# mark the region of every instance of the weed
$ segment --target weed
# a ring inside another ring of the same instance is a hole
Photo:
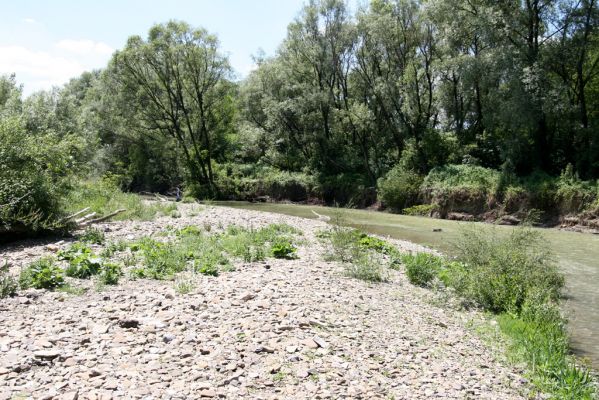
[[[108,285],[116,285],[122,275],[122,270],[119,264],[112,263],[104,263],[101,268],[99,275],[99,279],[103,284]]]
[[[87,288],[82,287],[78,286],[74,286],[69,284],[65,284],[57,288],[57,291],[71,295],[78,296],[80,296],[86,293],[87,293]]]
[[[104,232],[96,228],[91,227],[87,227],[85,231],[80,237],[81,241],[88,243],[95,244],[104,244],[105,240],[105,236]]]
[[[418,253],[414,255],[409,254],[402,257],[402,260],[406,268],[406,274],[410,282],[413,284],[424,287],[429,286],[442,268],[443,260],[439,257],[426,253]]]
[[[388,280],[388,275],[385,268],[384,261],[380,255],[370,252],[362,252],[356,257],[352,259],[352,262],[344,263],[345,272],[347,276],[358,279],[371,282],[384,282]]]
[[[174,288],[177,293],[182,294],[182,295],[191,293],[195,288],[196,287],[193,281],[190,277],[181,277],[177,279],[176,279],[174,284]]]
[[[6,260],[3,265],[0,265],[0,298],[2,298],[14,295],[16,293],[18,286],[16,279],[10,274],[9,269],[9,265]]]
[[[21,271],[19,278],[19,284],[22,289],[32,288],[41,289],[53,289],[64,285],[64,279],[62,269],[56,265],[53,258],[48,257],[44,257],[30,264],[28,267]]]
[[[284,259],[293,259],[297,258],[297,249],[290,241],[283,239],[274,242],[271,246],[271,253],[275,258]]]

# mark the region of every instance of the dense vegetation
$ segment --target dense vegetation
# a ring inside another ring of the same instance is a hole
[[[537,231],[518,227],[505,237],[490,229],[472,229],[463,231],[462,236],[455,249],[455,260],[450,260],[429,254],[406,255],[402,259],[409,280],[416,285],[435,288],[441,291],[448,291],[458,296],[465,305],[477,306],[489,312],[491,317],[497,321],[500,330],[509,343],[509,356],[514,362],[527,364],[527,374],[540,392],[557,399],[593,399],[596,395],[596,386],[588,368],[579,364],[570,354],[566,320],[558,307],[564,280],[541,234]]]
[[[597,218],[599,165],[599,75],[598,6],[595,0],[534,0],[518,2],[435,0],[376,0],[352,13],[342,0],[311,0],[289,25],[287,34],[274,57],[256,56],[256,69],[243,80],[237,82],[215,35],[176,20],[152,26],[146,39],[133,35],[103,70],[84,73],[61,88],[39,92],[24,98],[14,76],[0,77],[0,221],[3,231],[37,232],[64,228],[65,201],[80,179],[100,179],[126,191],[171,192],[179,186],[195,197],[250,199],[263,196],[296,201],[317,200],[365,207],[381,199],[383,205],[400,212],[430,213],[445,217],[453,211],[482,215],[493,210],[493,217],[520,212],[519,219],[531,209],[545,217],[584,213]]]

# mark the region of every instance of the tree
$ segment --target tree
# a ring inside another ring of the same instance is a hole
[[[111,67],[120,86],[119,90],[130,110],[140,120],[137,129],[149,135],[162,135],[174,139],[182,152],[192,183],[203,185],[211,195],[216,193],[213,165],[217,145],[232,127],[231,106],[231,86],[227,81],[231,71],[227,60],[219,51],[216,37],[207,33],[204,29],[193,29],[187,23],[171,21],[165,24],[156,25],[150,29],[148,39],[144,40],[137,36],[130,37],[125,48],[114,55]]]

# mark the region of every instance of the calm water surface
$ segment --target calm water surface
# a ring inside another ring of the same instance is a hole
[[[562,231],[555,229],[542,229],[548,243],[555,254],[566,277],[567,292],[564,307],[568,317],[573,350],[581,356],[589,358],[595,369],[599,367],[599,235],[586,234]],[[283,204],[236,202],[216,202],[217,205],[239,208],[272,212],[300,217],[314,218],[313,210],[320,214],[331,216],[337,212],[341,212],[343,220],[349,225],[359,227],[368,232],[410,241],[441,250],[448,250],[458,237],[461,227],[472,223],[408,216],[363,210],[337,209],[315,206]],[[496,226],[501,231],[508,232],[512,227]],[[441,228],[442,232],[433,232],[433,228]]]

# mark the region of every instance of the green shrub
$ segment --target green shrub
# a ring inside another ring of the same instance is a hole
[[[62,198],[69,193],[72,171],[76,170],[83,146],[81,139],[74,136],[49,133],[32,134],[26,130],[22,118],[15,117],[0,118],[0,242],[14,239],[20,236],[30,236],[50,231],[63,232],[70,227],[68,222],[63,218],[65,214],[61,204]]]
[[[381,256],[375,253],[364,251],[358,254],[359,255],[352,259],[352,262],[344,263],[345,274],[350,277],[370,282],[386,282],[388,279],[388,274],[385,267],[385,263]]]
[[[410,282],[413,284],[424,287],[429,286],[433,280],[438,274],[440,272],[443,265],[443,261],[441,258],[431,254],[425,253],[418,253],[415,255],[406,255],[401,258],[406,268],[406,274]]]
[[[275,258],[284,259],[293,259],[297,258],[297,248],[288,240],[281,239],[274,242],[271,246],[271,253]]]
[[[66,276],[76,278],[83,279],[87,279],[94,275],[100,273],[103,263],[102,258],[96,256],[90,253],[82,253],[70,260],[69,265],[66,267],[65,272]]]
[[[143,259],[143,265],[137,268],[132,271],[134,277],[157,279],[161,280],[166,279],[172,279],[176,273],[184,271],[187,259],[190,255],[178,248],[174,244],[159,242],[149,238],[143,238],[131,246],[132,251],[140,251]]]
[[[395,166],[385,177],[380,179],[378,183],[380,198],[385,205],[393,210],[399,211],[411,206],[417,202],[420,191],[420,187],[423,181],[422,177],[415,172],[403,169],[401,166]]]
[[[104,244],[105,240],[105,236],[104,232],[97,228],[92,227],[88,227],[80,238],[82,240],[81,241],[94,244]]]
[[[2,298],[14,295],[16,293],[18,286],[16,279],[10,274],[9,269],[9,264],[5,261],[3,265],[0,265],[0,298]]]
[[[99,275],[99,279],[102,284],[109,285],[116,285],[122,275],[122,271],[121,267],[117,264],[113,263],[104,263],[101,267]]]
[[[545,293],[548,299],[555,301],[559,299],[561,290],[564,284],[564,277],[559,273],[552,255],[546,247],[541,233],[530,228],[522,227],[514,229],[507,237],[500,237],[494,229],[474,229],[464,230],[460,241],[456,246],[456,257],[467,266],[468,284],[462,288],[462,295],[489,310],[497,313],[504,312],[519,313],[529,294],[540,290]]]
[[[402,209],[402,213],[406,215],[417,216],[428,216],[437,209],[437,206],[433,204],[423,204],[421,205],[417,205],[410,207]]]
[[[25,269],[21,273],[19,277],[19,284],[22,289],[32,288],[41,289],[53,289],[64,285],[63,270],[53,262],[55,260],[49,257],[44,257],[32,263]]]

